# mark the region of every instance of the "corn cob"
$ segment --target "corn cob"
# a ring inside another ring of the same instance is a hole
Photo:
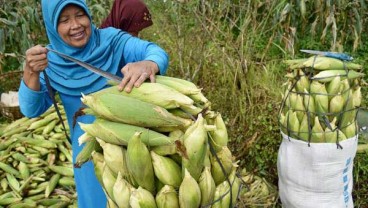
[[[187,157],[182,157],[182,167],[188,170],[193,178],[196,180],[198,180],[202,172],[204,165],[204,160],[206,155],[208,138],[207,137],[207,132],[204,126],[205,120],[200,113],[196,122],[186,130],[184,137],[183,136],[184,145],[186,149],[186,153]]]
[[[228,142],[228,134],[226,126],[224,122],[220,113],[218,113],[215,117],[214,119],[207,119],[205,120],[209,123],[207,124],[212,124],[216,126],[216,130],[212,131],[209,132],[211,136],[210,138],[210,142],[212,142],[213,146],[217,152],[218,151],[219,151],[223,148],[221,147],[227,146]]]
[[[361,65],[350,62],[344,62],[340,60],[333,58],[322,56],[311,56],[311,57],[304,61],[305,62],[300,62],[296,64],[293,64],[290,68],[294,69],[299,68],[307,67],[311,67],[316,70],[346,70],[344,69],[353,70],[361,70],[362,66]]]
[[[314,124],[312,128],[312,131],[311,142],[318,143],[324,143],[325,141],[325,132],[320,124],[318,117],[319,116],[315,116],[314,120]]]
[[[172,77],[156,75],[156,82],[159,83],[163,84],[172,88],[180,92],[185,95],[192,95],[201,92],[201,89],[197,88],[197,86],[193,83],[189,81],[182,79]]]
[[[210,167],[205,167],[199,179],[198,183],[200,188],[201,196],[201,206],[203,207],[210,204],[214,199],[214,196],[216,187],[215,182],[211,174],[211,172]]]
[[[347,71],[343,70],[328,70],[320,72],[319,73],[315,75],[310,79],[317,80],[324,83],[327,82],[329,82],[335,78],[333,77],[339,76],[343,79],[354,79],[359,78],[365,76],[365,74],[363,73],[351,70]]]
[[[91,135],[103,140],[106,142],[118,145],[122,145],[126,146],[133,135],[137,132],[142,132],[140,137],[142,142],[143,142],[148,146],[153,146],[168,145],[173,143],[177,139],[168,137],[163,134],[144,128],[136,126],[115,122],[110,121],[102,119],[97,119],[91,124],[87,124],[79,123],[80,127],[86,132]]]
[[[112,175],[113,174],[116,178],[119,172],[120,173],[124,179],[129,181],[130,183],[131,181],[131,177],[127,168],[126,161],[126,150],[124,147],[105,142],[103,140],[96,138],[103,150],[104,161],[111,171]]]
[[[114,200],[113,188],[116,181],[116,178],[111,170],[107,165],[106,162],[103,162],[102,179],[102,184],[105,191],[109,199],[111,199],[114,205],[115,198]]]
[[[148,191],[141,187],[138,187],[138,189],[132,191],[130,199],[129,204],[132,208],[143,208],[141,207],[148,208],[154,208],[158,207],[156,205],[155,199],[151,192]]]
[[[191,106],[194,102],[192,99],[185,95],[168,86],[158,83],[143,83],[139,88],[135,88],[129,93],[122,91],[118,90],[117,86],[108,87],[95,93],[89,94],[93,96],[97,96],[103,94],[114,94],[126,96],[157,105],[166,109],[172,109],[177,108],[181,106]]]
[[[217,158],[218,156],[219,161],[217,161],[216,157],[212,155],[210,156],[211,166],[211,174],[213,178],[216,185],[217,185],[223,182],[228,176],[230,174],[233,167],[233,161],[231,152],[228,147],[223,147],[222,150],[217,153]],[[224,169],[224,171],[221,167],[221,164]]]
[[[173,186],[165,185],[160,190],[156,195],[155,200],[158,208],[179,208],[179,201],[177,193]]]
[[[136,132],[130,140],[127,147],[127,165],[128,169],[135,180],[142,188],[146,189],[152,193],[156,192],[155,191],[154,180],[154,172],[153,168],[152,161],[149,151],[144,143],[140,139],[140,132]]]
[[[121,173],[119,172],[117,176],[116,181],[113,187],[113,197],[115,200],[115,201],[119,208],[129,208],[129,198],[130,198],[133,187],[123,178]]]
[[[193,123],[189,120],[178,117],[171,114],[165,109],[161,107],[145,102],[132,98],[120,95],[112,94],[102,94],[98,96],[83,96],[81,100],[85,104],[91,108],[96,113],[100,116],[108,120],[130,124],[143,127],[186,127]]]
[[[190,208],[199,207],[199,206],[201,202],[201,193],[200,188],[196,180],[191,176],[190,172],[186,169],[184,169],[184,177],[182,182],[179,188],[179,202],[180,208]]]
[[[171,159],[167,157],[161,156],[151,151],[150,154],[151,152],[152,163],[155,175],[163,184],[168,185],[178,189],[182,181],[181,168]]]

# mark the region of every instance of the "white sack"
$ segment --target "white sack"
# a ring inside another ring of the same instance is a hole
[[[282,204],[284,208],[353,208],[352,190],[353,182],[353,163],[357,148],[358,140],[358,136],[339,142],[343,149],[337,149],[336,143],[312,143],[308,147],[308,143],[300,140],[293,139],[282,133],[283,140],[279,149],[277,162],[279,182],[279,193]]]

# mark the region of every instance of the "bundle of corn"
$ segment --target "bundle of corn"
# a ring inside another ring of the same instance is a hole
[[[246,186],[240,190],[238,207],[250,207],[248,208],[257,207],[274,207],[277,201],[277,190],[275,186],[267,182],[265,179],[253,174],[246,171],[246,169],[242,169],[240,173],[241,178],[244,183],[241,185]]]
[[[356,115],[361,103],[361,78],[365,75],[360,72],[362,66],[351,62],[323,56],[313,56],[307,59],[288,60],[289,68],[293,71],[287,74],[288,79],[288,86],[282,102],[279,118],[283,139],[279,149],[277,167],[279,179],[278,184],[280,199],[284,207],[317,207],[322,204],[329,207],[353,207],[352,189],[353,185],[353,162],[356,154],[358,141],[358,132]]]
[[[64,133],[62,126],[53,106],[51,106],[46,112],[39,117],[35,118],[30,118],[24,117],[11,123],[3,129],[0,135],[0,181],[1,185],[0,192],[0,206],[15,208],[20,207],[24,208],[31,207],[76,207],[76,196],[72,165],[71,146]],[[61,105],[60,111],[66,124],[65,113]]]
[[[287,89],[284,95],[279,120],[282,132],[293,138],[314,143],[331,143],[338,142],[357,135],[357,126],[356,117],[357,111],[361,104],[361,78],[365,75],[359,71],[363,70],[361,65],[350,62],[342,61],[338,59],[320,56],[313,56],[307,59],[286,60],[286,62],[292,71],[287,74],[288,80]]]
[[[83,113],[95,115],[97,119],[91,124],[78,123],[85,132],[79,139],[79,143],[86,143],[81,152],[77,157],[76,166],[82,165],[91,158],[95,166],[95,172],[107,196],[109,207],[180,207],[184,208],[207,207],[234,207],[240,188],[241,179],[236,176],[237,165],[227,145],[228,141],[228,135],[226,127],[220,113],[210,109],[211,105],[199,88],[191,82],[181,79],[170,77],[156,76],[156,83],[144,83],[138,88],[134,88],[131,93],[120,92],[115,85],[94,93],[82,96],[82,101],[88,108],[83,109]]]

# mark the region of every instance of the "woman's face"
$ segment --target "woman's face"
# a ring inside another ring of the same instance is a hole
[[[75,5],[71,4],[64,7],[59,17],[57,30],[62,39],[68,44],[74,47],[82,47],[86,45],[91,35],[91,25],[90,20],[88,16],[83,9]]]

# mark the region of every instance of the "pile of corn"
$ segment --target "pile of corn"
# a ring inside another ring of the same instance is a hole
[[[240,176],[242,180],[242,184],[243,186],[239,194],[238,200],[237,207],[241,208],[242,207],[250,208],[265,207],[275,207],[277,201],[278,195],[277,188],[273,185],[267,182],[265,179],[253,174],[249,172],[244,168],[240,172]]]
[[[361,71],[363,66],[350,62],[332,58],[320,56],[313,56],[306,59],[287,60],[286,62],[291,70],[286,76],[288,76],[287,89],[283,97],[283,103],[281,108],[279,120],[282,132],[293,138],[314,143],[337,143],[340,141],[354,137],[358,131],[356,119],[357,111],[361,104],[361,79],[364,75]]]
[[[112,86],[97,92],[82,97],[82,102],[88,107],[82,110],[86,114],[96,115],[96,120],[91,124],[78,123],[85,132],[79,139],[80,144],[86,143],[78,157],[75,165],[79,167],[92,157],[97,177],[106,194],[109,208],[138,207],[180,208],[213,207],[234,207],[241,185],[241,179],[236,175],[237,165],[228,146],[228,132],[220,113],[211,110],[209,101],[193,83],[179,78],[156,76],[156,83],[144,83],[138,88],[134,88],[131,93],[119,92],[116,86]]]
[[[0,131],[0,207],[20,208],[37,207],[76,207],[76,196],[72,165],[71,146],[65,135],[59,119],[52,105],[46,112],[39,117],[31,119],[24,117],[11,123]],[[60,109],[65,124],[66,124],[65,113],[61,105]]]

